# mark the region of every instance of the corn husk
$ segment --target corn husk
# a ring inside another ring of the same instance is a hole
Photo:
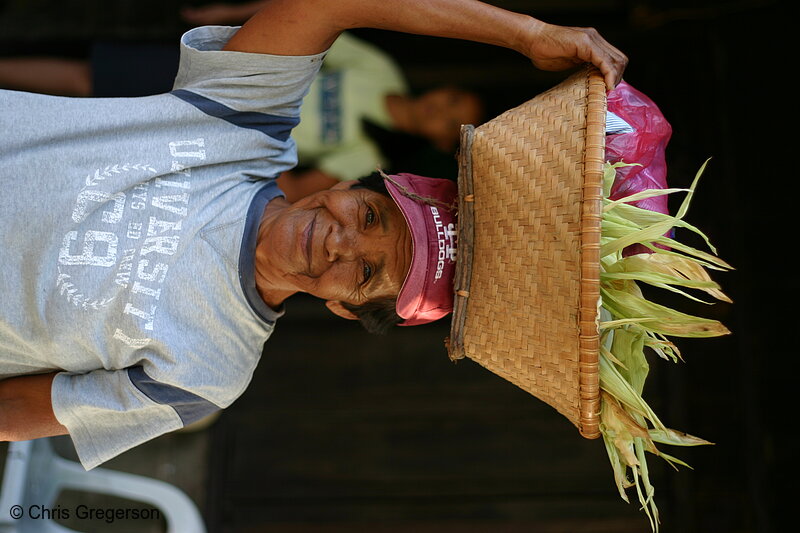
[[[647,190],[617,201],[608,200],[617,169],[625,163],[606,164],[604,179],[605,194],[601,242],[601,344],[600,355],[601,416],[600,429],[614,473],[615,482],[621,497],[628,502],[627,490],[633,488],[653,530],[657,532],[660,520],[654,497],[655,489],[650,481],[645,452],[659,456],[673,466],[689,466],[682,461],[659,450],[655,444],[686,446],[712,444],[706,440],[668,428],[658,417],[642,397],[649,368],[645,352],[650,351],[661,358],[674,362],[682,361],[681,353],[670,337],[712,337],[728,334],[729,330],[718,321],[690,315],[650,301],[644,295],[638,284],[642,283],[679,294],[694,301],[710,303],[707,299],[731,302],[705,269],[728,270],[732,267],[716,256],[716,251],[704,233],[684,220],[697,183],[706,166],[707,160],[697,173],[689,189]],[[627,203],[659,195],[685,193],[685,198],[675,216],[640,209]],[[710,252],[695,249],[665,236],[674,227],[700,235]],[[642,244],[653,252],[624,257],[623,249],[634,244]],[[702,293],[705,300],[695,294]]]

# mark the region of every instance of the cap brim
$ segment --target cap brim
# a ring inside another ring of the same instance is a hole
[[[412,239],[412,255],[410,267],[399,293],[396,310],[399,316],[405,319],[404,325],[415,325],[420,322],[408,319],[414,315],[418,308],[426,279],[426,274],[429,257],[429,249],[427,241],[427,232],[424,224],[412,224],[410,220],[423,220],[424,210],[420,203],[404,195],[392,181],[385,180],[386,186],[391,196],[402,213]],[[407,179],[403,185],[414,192],[412,183]]]

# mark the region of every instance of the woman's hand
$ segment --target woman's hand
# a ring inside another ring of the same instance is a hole
[[[613,89],[620,82],[628,60],[627,56],[609,43],[593,28],[566,27],[548,24],[536,19],[532,19],[522,35],[517,49],[529,58],[537,68],[548,71],[557,71],[564,70],[585,62],[591,63],[599,69],[603,76],[609,90]]]

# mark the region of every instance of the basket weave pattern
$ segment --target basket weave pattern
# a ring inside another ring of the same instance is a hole
[[[472,262],[466,286],[456,286],[458,294],[453,322],[463,324],[457,333],[451,332],[451,343],[457,347],[453,357],[466,356],[556,408],[590,438],[598,437],[599,391],[597,361],[598,341],[597,324],[601,190],[604,150],[605,92],[602,78],[587,68],[545,93],[475,129],[469,148],[462,143],[462,156],[471,158],[471,189],[460,186],[461,203],[471,202],[473,234],[466,258],[460,239],[459,262]]]

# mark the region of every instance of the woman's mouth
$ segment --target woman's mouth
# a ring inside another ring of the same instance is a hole
[[[307,265],[307,270],[309,274],[312,272],[312,252],[313,236],[317,218],[316,217],[317,213],[315,212],[313,217],[311,221],[308,225],[305,232],[304,236],[305,250],[305,254]]]

